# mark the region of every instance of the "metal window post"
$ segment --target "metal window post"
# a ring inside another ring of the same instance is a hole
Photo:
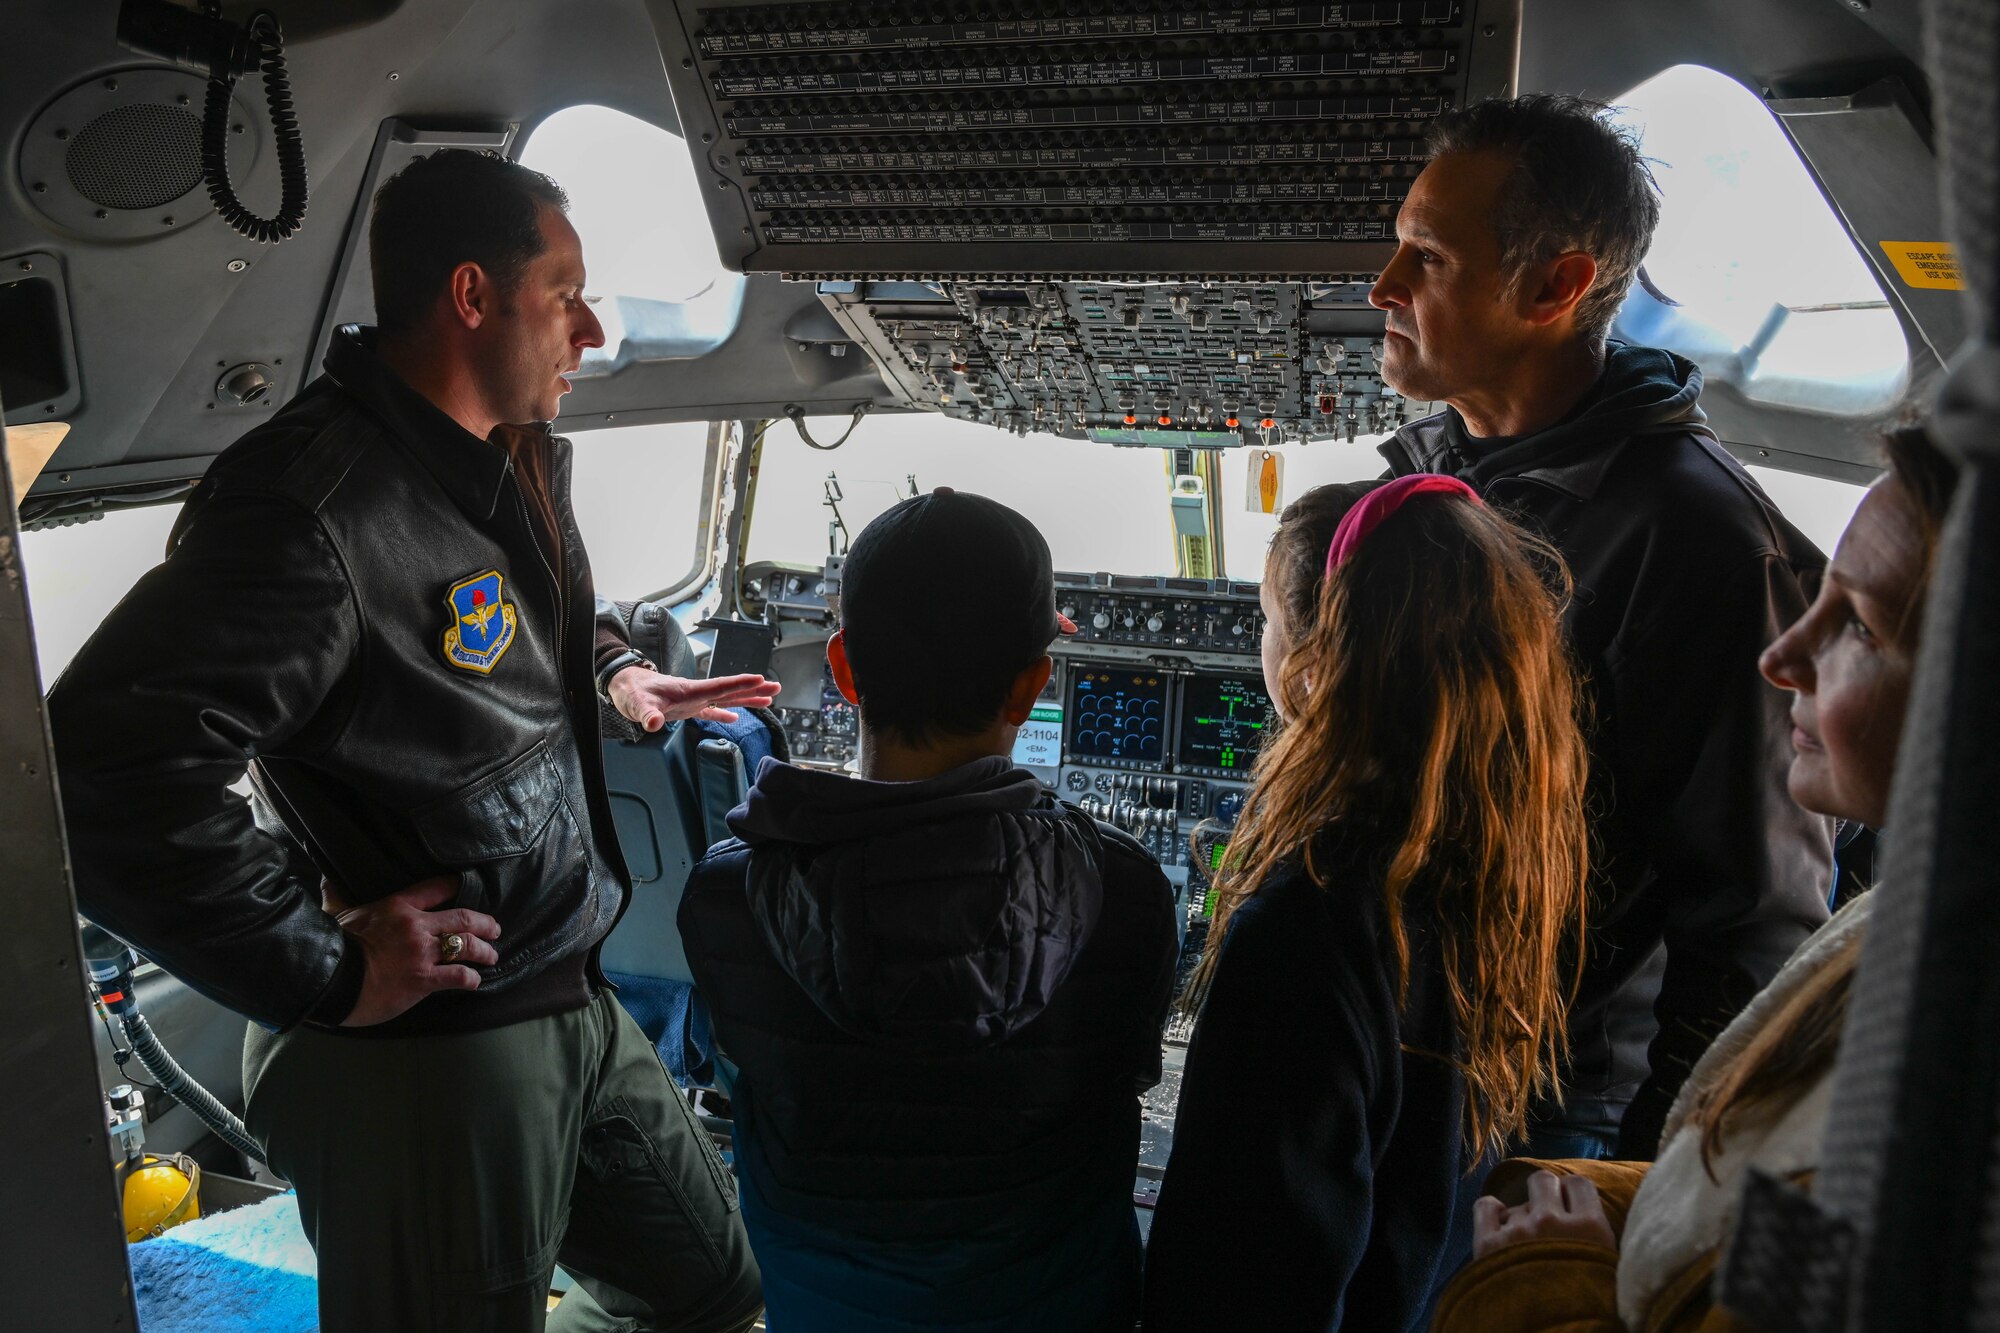
[[[20,1329],[137,1330],[137,1321],[95,1060],[75,906],[32,631],[14,490],[0,426],[0,920],[0,1089],[0,1148],[7,1162],[0,1202],[0,1248],[17,1280],[9,1286],[2,1323]]]

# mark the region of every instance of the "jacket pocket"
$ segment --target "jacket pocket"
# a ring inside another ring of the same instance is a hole
[[[589,860],[561,767],[545,741],[500,770],[416,810],[411,821],[425,854],[441,869],[459,874],[460,890],[454,905],[486,913],[502,923],[498,963],[481,969],[488,986],[568,943],[589,917],[585,909],[590,893]]]
[[[539,842],[564,799],[562,777],[544,741],[507,767],[465,789],[420,808],[415,817],[416,831],[426,852],[440,864],[453,867],[525,854]]]

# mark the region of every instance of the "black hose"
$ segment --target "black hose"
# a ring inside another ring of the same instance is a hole
[[[171,1095],[225,1142],[255,1162],[266,1163],[263,1149],[250,1135],[241,1121],[181,1068],[155,1037],[144,1014],[134,1009],[122,1015],[123,1029],[129,1046],[162,1092]]]
[[[210,69],[201,142],[203,178],[215,209],[229,226],[245,237],[264,243],[279,243],[296,233],[304,221],[309,193],[305,154],[283,54],[283,38],[277,18],[268,11],[260,11],[247,22],[245,37],[255,55],[250,67],[262,70],[279,169],[281,192],[279,211],[269,219],[254,214],[241,202],[229,177],[228,136],[235,77],[226,59]]]

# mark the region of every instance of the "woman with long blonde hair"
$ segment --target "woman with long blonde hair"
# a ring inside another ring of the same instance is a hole
[[[1468,1251],[1478,1169],[1521,1132],[1531,1097],[1552,1091],[1579,960],[1587,872],[1586,763],[1577,685],[1558,622],[1567,580],[1558,557],[1451,478],[1418,475],[1375,487],[1320,487],[1285,510],[1267,560],[1265,670],[1283,724],[1254,769],[1252,790],[1221,864],[1212,945],[1189,989],[1200,1016],[1187,1058],[1172,1155],[1156,1209],[1147,1259],[1146,1329],[1257,1328],[1397,1332],[1424,1326],[1432,1293]]]

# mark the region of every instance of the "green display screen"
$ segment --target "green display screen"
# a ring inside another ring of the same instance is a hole
[[[1240,676],[1200,673],[1190,676],[1183,687],[1178,762],[1195,769],[1232,775],[1250,769],[1262,747],[1272,714],[1271,699],[1260,678],[1246,673]]]
[[[1218,449],[1242,446],[1248,441],[1241,432],[1233,430],[1180,430],[1168,428],[1116,428],[1090,427],[1086,433],[1092,442],[1131,446],[1167,448],[1199,448]]]

